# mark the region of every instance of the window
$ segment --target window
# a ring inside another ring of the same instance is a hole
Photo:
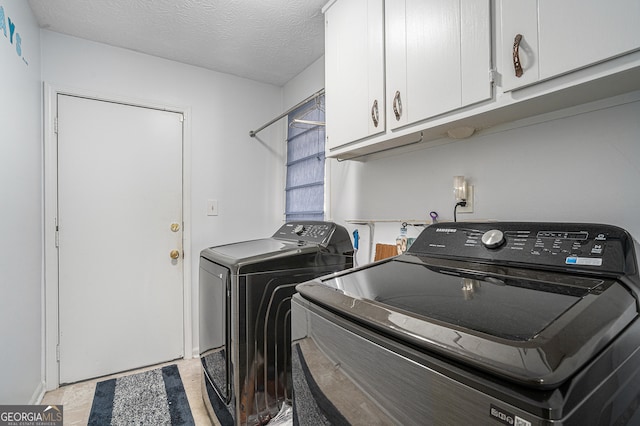
[[[320,95],[288,114],[286,201],[286,221],[305,220],[324,220],[324,183],[325,161],[325,130],[324,95]]]

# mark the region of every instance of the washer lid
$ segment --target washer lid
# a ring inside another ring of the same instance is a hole
[[[223,257],[227,259],[244,260],[259,257],[269,257],[285,251],[297,250],[300,245],[295,243],[272,239],[274,238],[267,238],[228,244],[204,249],[201,255],[208,258],[212,257],[217,258]]]
[[[567,379],[594,356],[637,316],[636,301],[624,286],[613,280],[478,264],[451,260],[427,258],[408,255],[297,286],[302,296],[338,313],[425,350],[440,353],[507,379],[538,388],[553,387]]]
[[[256,272],[262,270],[271,270],[282,267],[282,261],[286,258],[290,260],[294,257],[309,253],[315,253],[320,249],[316,245],[278,240],[271,238],[266,238],[229,244],[207,248],[201,251],[201,257],[222,265],[228,266],[233,269],[253,265],[248,272]],[[293,262],[289,268],[294,268]]]

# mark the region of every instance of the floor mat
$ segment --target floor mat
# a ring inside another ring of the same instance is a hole
[[[158,369],[97,383],[88,424],[95,425],[194,425],[194,421],[178,369],[176,364]]]

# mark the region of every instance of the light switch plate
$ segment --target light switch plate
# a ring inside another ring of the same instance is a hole
[[[218,214],[218,200],[211,199],[207,199],[207,215],[210,216],[217,216]]]

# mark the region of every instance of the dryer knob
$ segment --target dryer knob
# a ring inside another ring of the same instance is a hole
[[[481,240],[485,247],[492,249],[493,248],[497,248],[501,246],[505,241],[504,235],[502,231],[496,229],[485,232],[482,237]]]

